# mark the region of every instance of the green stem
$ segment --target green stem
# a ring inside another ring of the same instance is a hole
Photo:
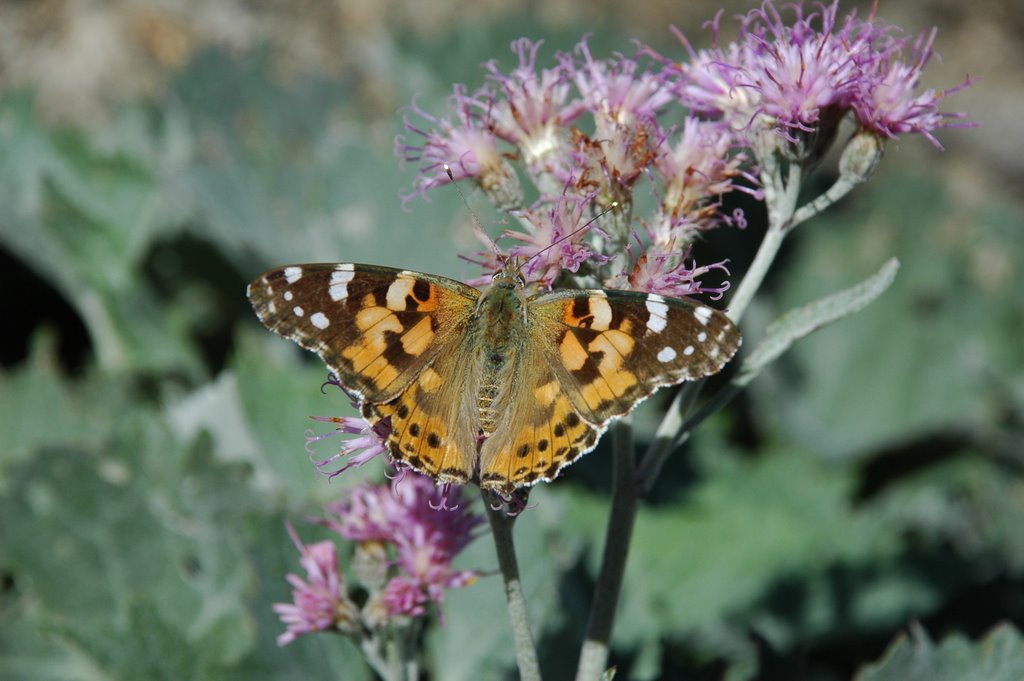
[[[728,315],[734,322],[738,322],[760,287],[775,258],[782,243],[791,227],[801,181],[802,170],[798,164],[790,164],[787,178],[783,180],[780,166],[774,164],[767,164],[762,176],[768,213],[768,226],[765,236],[751,265],[729,302]]]
[[[582,647],[575,681],[596,681],[606,670],[614,621],[623,581],[636,514],[638,499],[635,475],[635,452],[633,444],[631,420],[627,417],[617,422],[613,428],[613,483],[612,498],[601,566],[597,582],[586,638]]]
[[[509,614],[520,677],[520,681],[542,681],[535,647],[529,625],[526,603],[519,575],[512,532],[515,518],[507,515],[502,507],[494,508],[491,500],[486,493],[482,493],[495,544],[499,568],[503,576],[507,607]]]
[[[682,432],[686,414],[690,411],[699,394],[702,382],[684,384],[677,392],[655,434],[638,468],[636,477],[640,494],[645,497],[650,491],[664,463],[674,448],[673,444]]]
[[[837,181],[823,194],[796,210],[792,217],[789,227],[790,229],[813,217],[838,201],[864,181],[859,178],[845,175],[841,175]]]
[[[360,647],[366,660],[370,666],[380,677],[386,681],[402,681],[401,676],[396,676],[394,668],[390,664],[381,654],[380,647],[380,640],[378,635],[363,637],[360,642]]]
[[[802,177],[802,168],[797,164],[789,164],[787,178],[783,178],[782,167],[773,156],[765,160],[761,177],[768,209],[768,228],[751,265],[729,302],[728,316],[737,323],[762,284],[788,232],[795,224],[793,220]],[[638,470],[637,478],[643,495],[649,492],[666,460],[681,442],[685,440],[693,424],[687,424],[687,416],[694,404],[702,386],[702,381],[684,385],[677,393],[656,432],[655,437]]]

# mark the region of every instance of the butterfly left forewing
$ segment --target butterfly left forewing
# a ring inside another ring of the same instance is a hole
[[[475,289],[450,279],[390,268],[345,264],[295,265],[275,268],[254,279],[248,288],[248,294],[259,320],[272,331],[318,354],[348,391],[361,401],[381,402],[394,399],[453,337],[471,314],[479,294]]]
[[[613,417],[625,414],[659,387],[713,375],[735,354],[741,340],[739,331],[724,314],[700,303],[638,292],[610,290],[558,291],[539,295],[531,301],[532,324],[537,330],[538,342],[543,343],[550,363],[576,408],[590,423],[603,424]]]

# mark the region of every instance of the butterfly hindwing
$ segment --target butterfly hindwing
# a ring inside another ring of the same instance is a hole
[[[517,487],[532,485],[541,480],[552,481],[561,469],[592,449],[604,428],[587,422],[573,405],[559,380],[538,347],[534,345],[524,349],[523,358],[514,374],[516,378],[497,410],[504,415],[500,425],[482,445],[480,455],[480,485],[507,494]]]
[[[424,368],[397,398],[386,403],[367,403],[363,409],[364,416],[372,422],[384,418],[388,418],[391,427],[388,444],[392,457],[419,472],[429,475],[440,483],[466,484],[476,472],[479,415],[475,401],[474,375],[465,369],[467,356],[471,353],[464,338],[462,343],[452,343],[443,347],[430,366]]]
[[[274,332],[318,354],[336,375],[343,386],[361,401],[380,402],[393,400],[446,344],[453,341],[473,311],[479,291],[454,280],[390,268],[348,264],[302,264],[270,270],[249,284],[248,295],[261,321]]]
[[[604,424],[612,417],[625,414],[659,387],[701,378],[715,373],[735,354],[740,342],[740,333],[724,314],[700,303],[639,292],[612,290],[567,291],[539,295],[531,301],[531,313],[537,327],[544,331],[536,335],[546,346],[548,360],[576,408],[591,423]]]

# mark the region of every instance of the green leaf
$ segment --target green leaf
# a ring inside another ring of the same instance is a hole
[[[305,433],[310,430],[319,434],[332,432],[332,424],[313,421],[310,416],[357,416],[357,412],[344,392],[334,386],[323,386],[329,372],[317,357],[300,349],[292,342],[278,337],[258,324],[254,316],[239,337],[238,350],[232,360],[232,372],[174,407],[172,421],[183,434],[208,427],[220,443],[218,450],[234,458],[247,460],[254,466],[258,481],[271,487],[281,487],[297,499],[327,501],[335,499],[341,490],[367,480],[381,480],[385,469],[383,458],[351,470],[332,482],[318,472],[313,463],[313,458],[325,458],[339,451],[341,440],[330,438],[312,447],[313,457],[305,448]]]
[[[1017,681],[1024,677],[1024,642],[1019,631],[1009,622],[997,626],[976,644],[961,634],[953,634],[936,645],[920,625],[915,624],[910,627],[910,635],[901,634],[890,646],[881,660],[862,669],[855,677],[855,681]]]
[[[878,272],[857,285],[789,311],[768,326],[762,339],[750,354],[746,356],[739,374],[733,382],[738,387],[744,387],[768,365],[779,357],[798,340],[807,336],[816,330],[863,309],[888,289],[894,280],[899,267],[898,259],[890,258]]]
[[[283,627],[270,610],[271,603],[289,599],[285,574],[296,569],[298,559],[285,532],[279,499],[253,483],[251,465],[214,454],[215,439],[200,431],[179,444],[165,423],[159,406],[139,399],[130,380],[86,377],[71,385],[32,365],[5,380],[19,387],[13,417],[25,420],[16,456],[3,458],[0,515],[10,520],[0,525],[0,569],[11,583],[6,593],[17,595],[0,612],[0,658],[13,679],[68,678],[148,678],[155,663],[168,678],[279,678],[297,673],[336,675],[339,668],[354,678],[369,678],[358,651],[347,641],[331,638],[331,644],[300,641],[282,650],[274,642]],[[47,428],[54,419],[47,409],[66,406],[77,418],[55,431]],[[53,405],[45,405],[45,395],[60,395]]]
[[[701,484],[673,502],[645,508],[638,514],[613,643],[630,650],[668,639],[683,641],[701,655],[719,656],[755,669],[757,652],[748,642],[751,627],[780,652],[841,631],[876,631],[902,623],[908,617],[930,613],[941,601],[943,591],[966,579],[966,575],[945,565],[935,570],[949,572],[945,581],[921,574],[913,555],[906,556],[906,517],[887,505],[851,511],[849,500],[856,481],[854,470],[817,461],[812,455],[770,449],[753,461],[739,458],[720,442],[710,448],[702,433]],[[601,546],[605,507],[603,498],[573,491],[561,524],[561,534]]]
[[[1024,221],[1020,213],[993,203],[985,211],[967,210],[952,202],[950,190],[904,169],[892,169],[867,186],[854,208],[811,221],[798,232],[801,257],[780,273],[783,281],[776,305],[783,310],[798,304],[814,292],[833,289],[889,255],[900,258],[901,274],[886,294],[854,318],[819,331],[799,344],[749,388],[762,421],[784,429],[804,445],[830,457],[861,457],[882,447],[935,432],[970,431],[999,423],[1001,411],[992,389],[1024,373],[1017,338],[1024,319],[1018,302],[1024,295],[1024,282],[1009,275],[1024,263],[1024,243],[1017,236]]]
[[[92,136],[76,131],[52,131],[40,126],[30,97],[17,95],[0,99],[0,241],[61,292],[85,322],[101,365],[111,368],[179,369],[196,375],[199,371],[198,358],[186,338],[185,329],[162,309],[153,293],[139,282],[141,262],[159,228],[155,219],[161,194],[147,163],[130,148],[100,146]],[[138,125],[132,119],[125,119],[128,126]]]
[[[411,188],[414,170],[402,167],[393,152],[394,136],[402,131],[400,117],[391,115],[374,125],[361,121],[358,95],[349,83],[309,77],[283,83],[256,57],[240,58],[213,50],[195,61],[174,83],[175,97],[186,106],[178,113],[193,131],[190,162],[175,169],[173,191],[199,218],[192,227],[200,237],[213,240],[246,276],[256,276],[262,268],[294,262],[344,261],[369,262],[451,275],[478,272],[459,260],[456,253],[474,248],[470,219],[454,190],[437,192],[430,202],[418,199],[405,211],[400,200],[401,188]],[[205,139],[219,140],[217,154],[206,153],[198,144]],[[245,120],[247,134],[240,134],[238,120]],[[428,248],[408,248],[414,239]],[[233,88],[220,87],[222,82],[233,82]],[[447,96],[449,84],[438,98]]]

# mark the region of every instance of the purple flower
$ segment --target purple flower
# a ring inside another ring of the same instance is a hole
[[[383,603],[389,615],[415,617],[425,613],[424,605],[429,599],[416,580],[405,576],[396,576],[389,581],[385,587],[383,594]]]
[[[889,52],[879,57],[875,64],[874,78],[858,91],[853,106],[858,123],[864,128],[886,138],[894,138],[903,133],[921,133],[937,147],[942,148],[932,131],[948,127],[975,127],[976,123],[963,121],[967,113],[942,113],[937,110],[942,99],[968,86],[970,81],[966,80],[958,86],[941,92],[931,89],[915,95],[923,71],[933,53],[933,44],[936,33],[934,29],[929,33],[919,36],[913,47],[911,64],[901,61],[896,53]]]
[[[608,60],[594,60],[585,38],[576,48],[583,61],[578,66],[571,55],[559,55],[565,70],[571,73],[581,97],[581,105],[594,116],[594,131],[592,136],[574,129],[574,162],[571,172],[576,178],[576,191],[581,195],[597,191],[599,204],[605,206],[616,200],[624,204],[630,203],[630,188],[655,158],[655,151],[664,137],[655,117],[675,99],[674,91],[660,77],[644,69],[638,61],[620,55]]]
[[[745,44],[744,86],[757,92],[759,112],[768,116],[782,126],[781,131],[788,134],[789,129],[810,132],[819,123],[827,108],[848,106],[859,83],[862,62],[869,58],[868,51],[874,29],[872,24],[855,20],[853,15],[848,16],[842,30],[836,34],[837,0],[832,5],[804,16],[800,5],[787,6],[796,16],[791,25],[787,25],[774,5],[769,1],[747,16],[743,28]]]
[[[572,76],[582,99],[582,106],[594,115],[596,126],[595,137],[602,138],[616,126],[630,126],[638,122],[653,124],[658,114],[674,101],[674,94],[656,74],[641,69],[641,64],[636,60],[619,55],[607,60],[595,60],[591,54],[585,37],[578,45],[576,50],[582,58],[583,64],[578,66],[570,55],[560,55],[563,66]]]
[[[673,28],[675,34],[689,54],[689,62],[677,63],[657,55],[665,67],[662,77],[672,84],[680,102],[696,114],[712,117],[720,117],[730,122],[738,122],[737,128],[745,128],[757,107],[756,93],[745,86],[743,66],[746,59],[744,48],[735,43],[730,43],[724,48],[715,47],[696,51],[682,33]],[[721,16],[720,11],[711,25],[717,40],[718,22]]]
[[[688,267],[686,263],[692,249],[688,248],[683,253],[650,249],[636,258],[630,271],[622,273],[606,283],[609,287],[647,292],[674,297],[681,297],[707,293],[714,300],[719,300],[729,288],[729,283],[725,282],[719,286],[706,286],[697,278],[718,270],[729,276],[726,261],[698,267],[695,261]]]
[[[302,634],[332,630],[344,633],[354,633],[358,628],[358,609],[347,596],[344,577],[338,568],[337,552],[334,543],[325,541],[303,546],[292,527],[288,524],[288,531],[301,554],[300,563],[307,573],[306,581],[294,574],[287,574],[287,581],[294,587],[292,593],[293,603],[275,603],[273,608],[286,626],[286,631],[277,638],[278,645],[286,645]]]
[[[306,449],[313,457],[312,445],[331,437],[346,434],[358,435],[343,441],[339,452],[327,458],[315,461],[317,468],[332,478],[353,467],[358,467],[382,454],[390,458],[386,442],[390,429],[386,423],[380,422],[372,426],[360,417],[310,417],[318,421],[336,423],[336,429],[330,433],[316,434],[311,430],[306,431]],[[339,469],[327,472],[325,468],[342,457],[347,460]]]
[[[962,119],[965,114],[940,114],[937,110],[938,101],[969,83],[940,94],[931,91],[914,96],[920,73],[930,57],[934,32],[917,40],[911,66],[897,59],[907,41],[895,28],[884,26],[872,17],[861,19],[852,12],[840,21],[837,1],[805,15],[800,3],[785,6],[793,17],[787,21],[770,0],[743,17],[736,42],[696,52],[682,34],[677,34],[690,56],[689,64],[677,64],[658,56],[665,67],[663,75],[674,87],[680,101],[698,115],[720,117],[736,129],[754,133],[764,128],[775,130],[791,143],[808,140],[817,147],[829,143],[842,116],[852,110],[861,124],[889,137],[902,132],[920,132],[937,144],[930,132],[940,127],[952,127],[951,119]],[[719,15],[711,25],[717,38]],[[820,153],[820,148],[811,147],[808,158]]]
[[[585,197],[599,207],[607,207],[616,201],[625,206],[631,205],[633,185],[656,158],[655,148],[660,145],[663,137],[661,131],[639,122],[629,126],[614,126],[610,134],[605,137],[590,137],[578,130],[574,130],[573,174],[564,177],[567,187],[580,197]]]
[[[425,597],[441,605],[444,589],[464,587],[473,582],[477,575],[477,571],[457,570],[451,565],[455,557],[474,537],[473,531],[483,520],[465,506],[454,506],[449,488],[436,486],[428,477],[410,473],[388,485],[365,485],[353,490],[346,500],[328,507],[328,517],[323,523],[347,539],[355,541],[382,541],[394,547],[397,566],[403,576],[418,588]]]
[[[507,230],[503,236],[521,242],[508,248],[508,256],[522,261],[521,271],[527,281],[539,283],[550,288],[558,279],[564,270],[576,273],[584,262],[589,261],[599,264],[607,262],[608,258],[593,251],[585,244],[584,239],[588,230],[582,228],[590,218],[588,211],[592,197],[578,197],[564,192],[553,204],[524,211],[518,215],[531,227],[529,233]]]
[[[499,89],[505,98],[492,101],[487,114],[496,135],[517,147],[532,177],[539,178],[546,174],[558,174],[569,159],[567,127],[582,109],[577,105],[566,105],[571,90],[564,69],[560,68],[536,70],[537,53],[542,43],[523,38],[512,42],[512,51],[518,55],[519,65],[507,75],[501,72],[496,61],[487,62],[484,67],[489,73],[489,78]]]
[[[421,163],[420,174],[414,183],[415,191],[403,198],[403,204],[437,186],[451,182],[445,167],[450,167],[455,180],[473,179],[498,206],[508,209],[521,205],[522,193],[517,175],[499,148],[490,113],[493,96],[485,89],[469,97],[462,86],[456,84],[451,101],[459,120],[458,124],[434,117],[413,103],[409,110],[429,123],[431,129],[425,130],[415,125],[406,117],[403,122],[406,129],[424,138],[423,147],[407,144],[401,135],[396,139],[395,152],[406,160]]]
[[[715,121],[701,121],[688,116],[683,123],[680,138],[670,147],[664,148],[657,157],[654,164],[663,182],[662,195],[658,213],[650,230],[654,242],[662,248],[675,243],[690,243],[698,231],[716,226],[721,223],[719,197],[737,189],[749,192],[753,190],[734,184],[735,178],[742,176],[754,185],[756,181],[742,169],[748,158],[744,152],[731,153],[736,139],[728,125]]]

